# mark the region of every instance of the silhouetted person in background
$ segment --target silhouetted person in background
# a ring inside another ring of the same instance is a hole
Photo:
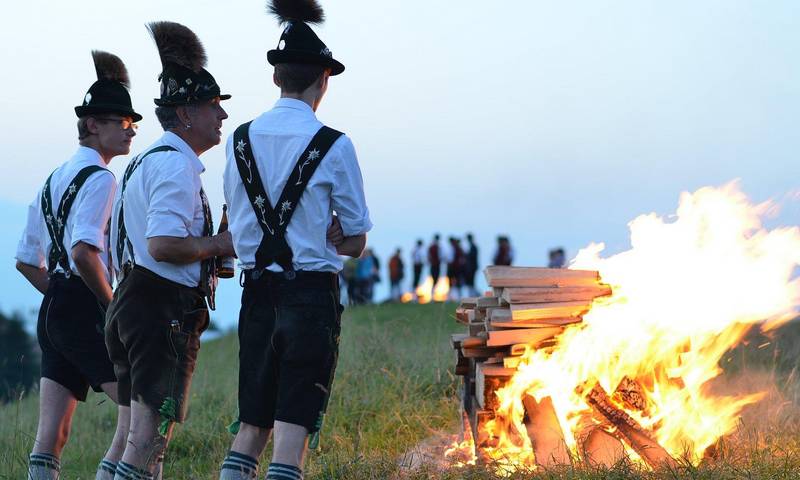
[[[457,300],[461,298],[461,287],[463,283],[463,269],[465,262],[465,256],[463,250],[460,245],[460,240],[456,237],[450,237],[449,242],[450,246],[448,254],[447,265],[447,274],[450,286],[449,295],[450,299]]]
[[[377,268],[373,254],[370,248],[366,248],[358,260],[355,273],[355,281],[356,285],[354,295],[353,303],[358,304],[371,303],[372,299],[374,278],[376,274]]]
[[[479,253],[472,234],[468,233],[466,237],[468,244],[468,248],[465,255],[464,278],[464,283],[467,289],[467,294],[471,296],[478,296],[478,293],[475,287],[475,276],[479,268],[478,261]]]
[[[425,261],[425,253],[422,239],[418,239],[412,253],[413,275],[412,292],[416,293],[416,289],[419,285],[422,271]]]
[[[356,300],[357,298],[358,286],[356,276],[356,271],[358,266],[359,260],[358,258],[349,258],[344,262],[341,274],[346,286],[348,304],[353,305],[357,304]]]
[[[566,261],[565,252],[563,248],[559,247],[549,251],[549,257],[548,268],[564,268]]]
[[[399,301],[401,297],[402,293],[401,283],[404,277],[404,264],[401,257],[401,249],[397,248],[394,255],[390,259],[388,264],[390,284],[390,296],[392,301]]]
[[[428,248],[428,260],[430,272],[433,282],[432,289],[435,288],[437,282],[440,275],[441,259],[441,250],[439,244],[440,236],[439,234],[435,234],[432,242]]]
[[[497,239],[498,244],[493,261],[494,265],[510,266],[513,262],[514,253],[509,240],[507,236],[500,235]]]

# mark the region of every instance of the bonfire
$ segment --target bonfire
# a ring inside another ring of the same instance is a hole
[[[800,228],[766,228],[763,223],[774,207],[773,203],[752,204],[734,182],[719,188],[708,187],[682,195],[674,216],[643,215],[630,222],[630,250],[603,258],[604,244],[592,244],[580,251],[567,270],[491,267],[485,272],[490,289],[483,297],[463,300],[456,315],[470,330],[452,339],[460,357],[456,371],[464,377],[463,399],[467,438],[446,453],[455,464],[484,462],[506,472],[571,464],[612,465],[624,458],[654,469],[686,461],[695,465],[710,455],[719,439],[734,429],[743,409],[761,399],[765,392],[751,391],[725,397],[711,392],[710,382],[721,374],[720,359],[754,327],[766,332],[797,316],[800,299],[800,280],[794,278],[800,261]]]

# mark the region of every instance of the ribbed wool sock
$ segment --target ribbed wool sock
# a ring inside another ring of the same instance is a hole
[[[153,480],[153,475],[146,471],[130,464],[120,461],[117,465],[116,474],[113,480]]]
[[[28,476],[28,480],[57,480],[60,475],[60,471],[61,467],[59,459],[53,455],[44,453],[31,453],[29,457]]]
[[[270,463],[265,480],[303,480],[303,472],[297,467],[291,465],[276,463]]]
[[[219,480],[256,480],[258,473],[258,462],[255,458],[230,450],[222,463]]]
[[[116,474],[117,464],[113,462],[103,459],[98,466],[96,474],[95,480],[113,480]]]

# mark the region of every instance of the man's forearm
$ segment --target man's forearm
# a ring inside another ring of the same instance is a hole
[[[46,294],[49,284],[49,277],[46,269],[29,265],[18,260],[16,263],[16,269],[39,291],[43,294]]]
[[[343,242],[336,247],[338,254],[353,257],[359,257],[363,251],[366,245],[366,234],[358,235],[357,236],[345,237]]]
[[[216,256],[233,256],[234,252],[229,231],[209,237],[187,237],[183,238],[163,236],[148,238],[148,252],[157,262],[166,262],[180,265],[192,263]]]
[[[71,254],[79,274],[86,285],[94,294],[103,306],[107,306],[111,301],[113,294],[111,287],[107,279],[107,268],[100,259],[98,249],[83,242],[78,242],[72,250]]]

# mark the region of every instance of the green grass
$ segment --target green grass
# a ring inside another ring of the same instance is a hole
[[[402,466],[414,462],[410,452],[440,454],[445,435],[457,433],[461,427],[457,391],[460,379],[451,375],[454,356],[449,344],[449,333],[464,330],[452,319],[453,305],[381,305],[347,310],[343,323],[340,360],[320,448],[308,457],[306,479],[467,479],[484,480],[499,478],[484,468],[441,469],[432,464],[413,469]],[[794,379],[800,329],[793,325],[768,347],[756,348],[767,340],[754,337],[748,346],[737,349],[723,361],[731,372],[747,372],[747,376],[731,376],[717,387],[722,390],[763,388],[771,391],[768,399],[746,412],[738,431],[724,441],[718,459],[696,467],[686,464],[671,472],[647,472],[627,463],[608,470],[568,469],[546,472],[516,473],[513,478],[604,479],[608,478],[779,479],[800,478],[800,424],[797,413],[797,391]],[[178,429],[168,451],[165,479],[214,479],[232,438],[225,430],[236,414],[237,365],[238,345],[234,334],[202,345],[193,387],[188,421]],[[79,406],[63,459],[63,480],[93,479],[95,468],[113,434],[115,407],[101,395],[90,395],[89,401]],[[37,397],[35,393],[0,408],[0,479],[23,479],[37,420]],[[261,464],[269,463],[269,452],[265,452]]]

